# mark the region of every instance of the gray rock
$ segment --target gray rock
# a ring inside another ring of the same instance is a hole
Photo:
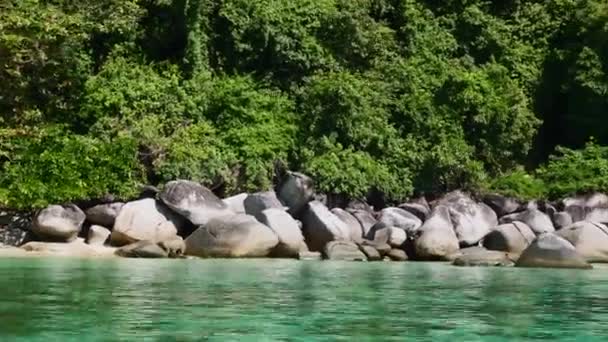
[[[422,225],[422,221],[415,215],[403,209],[398,208],[394,207],[390,207],[382,210],[378,222],[384,223],[388,226],[401,228],[407,232],[412,232],[418,229]]]
[[[267,257],[279,241],[275,233],[265,225],[259,222],[253,216],[236,214],[231,216],[225,216],[214,218],[208,221],[206,225],[200,227],[196,230],[185,240],[186,244],[186,254],[195,256],[206,257]]]
[[[405,242],[407,238],[407,233],[403,229],[395,227],[388,227],[382,223],[378,223],[371,229],[366,239],[373,240],[379,242],[386,243],[393,247],[400,248]]]
[[[536,237],[533,231],[524,222],[515,221],[514,222],[500,225],[494,228],[483,240],[483,246],[489,250],[500,251],[511,253],[520,254],[534,241]]]
[[[171,239],[158,242],[158,246],[164,250],[170,258],[175,258],[180,257],[184,255],[186,250],[186,246],[185,242],[182,237],[178,236]]]
[[[123,257],[132,258],[168,258],[168,253],[156,243],[147,240],[143,240],[122,247],[117,249],[115,253],[119,256]]]
[[[493,210],[494,210],[498,217],[501,217],[515,212],[522,208],[522,204],[519,200],[509,197],[504,196],[497,194],[488,194],[482,197],[482,201],[487,205]]]
[[[465,246],[470,246],[475,245],[495,227],[498,223],[496,213],[490,207],[483,203],[476,203],[467,195],[459,191],[454,191],[444,196],[439,202],[439,204],[448,207],[454,231],[458,239],[460,245]]]
[[[426,220],[430,214],[430,209],[427,204],[426,206],[422,204],[418,203],[403,203],[398,206],[399,208],[404,210],[414,215],[422,221]]]
[[[43,240],[48,241],[69,242],[74,240],[78,236],[86,217],[84,213],[76,206],[71,204],[62,206],[58,205],[52,205],[40,211],[36,216],[33,222],[32,230],[34,234]]]
[[[241,193],[224,199],[222,201],[227,205],[228,209],[235,213],[240,214],[245,214],[245,210],[244,203],[245,199],[250,195],[246,193]]]
[[[562,206],[565,208],[572,206],[578,206],[592,208],[608,208],[608,195],[600,193],[590,193],[590,194],[572,197],[566,198],[561,201]]]
[[[328,207],[317,201],[311,201],[304,211],[302,219],[304,236],[307,244],[312,251],[321,251],[329,241],[340,240],[349,241],[351,234],[349,227],[335,215],[329,211]]]
[[[392,247],[387,243],[380,241],[374,241],[366,239],[364,239],[357,245],[362,246],[370,246],[376,249],[381,256],[385,255],[390,251]]]
[[[450,210],[447,206],[440,205],[435,208],[426,222],[418,229],[419,236],[415,239],[414,246],[417,259],[434,260],[445,260],[447,256],[459,250],[459,244],[457,236],[454,232],[450,214]]]
[[[323,247],[323,253],[325,258],[330,260],[351,261],[366,261],[367,258],[355,243],[347,241],[330,241]]]
[[[463,253],[454,259],[453,265],[460,266],[513,266],[514,264],[508,253],[497,251],[480,250],[476,250],[468,253]]]
[[[210,219],[222,216],[228,216],[234,214],[222,200],[221,200],[210,190],[196,182],[181,180],[168,182],[159,197],[167,206],[187,219],[195,225],[205,225]]]
[[[151,241],[155,243],[161,241],[170,239],[176,236],[184,221],[182,217],[176,214],[160,202],[149,198],[126,203],[116,219],[113,230],[111,234],[111,244],[117,246],[121,246],[143,240]]]
[[[377,249],[371,246],[367,245],[359,245],[360,250],[364,253],[367,258],[368,261],[379,261],[383,259]]]
[[[87,239],[87,243],[91,245],[104,245],[104,244],[108,239],[110,237],[111,231],[104,227],[97,225],[92,225],[89,229]]]
[[[556,212],[552,217],[553,224],[555,229],[558,230],[571,225],[573,222],[572,218],[569,213],[565,212]]]
[[[115,224],[115,220],[124,204],[124,203],[117,202],[117,203],[100,204],[92,207],[86,210],[86,220],[93,224],[107,227],[111,227]]]
[[[537,267],[560,268],[581,268],[585,269],[592,268],[576,250],[572,244],[563,238],[551,233],[546,233],[538,236],[536,240],[522,253],[516,264],[517,267]]]
[[[362,228],[362,236],[366,236],[369,232],[372,227],[377,223],[377,221],[371,213],[367,211],[363,210],[357,210],[359,209],[354,210],[348,209],[350,210],[346,210],[355,217],[359,222]]]
[[[278,238],[278,243],[272,253],[273,256],[282,257],[297,257],[302,245],[304,242],[304,238],[301,230],[296,221],[286,212],[282,209],[270,208],[262,211],[257,218],[259,221],[267,226],[275,233]]]
[[[537,209],[527,209],[527,210],[513,214],[508,215],[504,216],[500,219],[500,224],[510,223],[516,221],[520,221],[528,225],[532,230],[535,234],[550,233],[555,231],[553,224],[551,220],[548,215],[544,213]]]
[[[557,235],[567,240],[574,246],[576,250],[587,262],[594,263],[604,263],[608,262],[608,227],[604,224],[587,221],[579,221],[556,232]]]
[[[407,261],[408,259],[408,257],[405,251],[401,249],[392,248],[387,254],[388,257],[393,261]]]
[[[0,244],[11,246],[19,246],[26,242],[31,235],[32,221],[32,217],[30,213],[10,212],[0,212]]]
[[[311,178],[303,174],[296,172],[288,172],[286,176],[278,187],[277,194],[282,203],[289,207],[289,213],[296,216],[303,210],[305,210],[307,203],[313,199],[314,193],[314,184]]]
[[[363,229],[361,225],[357,219],[353,215],[346,211],[340,208],[334,208],[330,211],[335,215],[347,225],[349,229],[350,233],[350,239],[355,242],[359,242],[363,236]]]
[[[264,210],[272,208],[284,210],[284,208],[282,204],[277,197],[274,191],[268,191],[264,192],[260,192],[248,195],[244,202],[245,212],[247,214],[256,217]]]

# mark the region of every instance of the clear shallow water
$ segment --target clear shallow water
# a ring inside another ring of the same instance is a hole
[[[500,268],[460,268],[442,264],[418,263],[368,263],[302,262],[287,260],[84,260],[54,258],[50,259],[0,259],[0,341],[108,341],[117,340],[172,341],[267,341],[276,340],[303,341],[479,341],[545,340],[550,341],[602,341],[608,338],[608,267],[598,267],[591,271]]]

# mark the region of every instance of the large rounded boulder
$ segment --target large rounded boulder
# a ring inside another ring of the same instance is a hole
[[[169,209],[162,203],[150,198],[140,200],[127,203],[123,206],[115,222],[113,230],[110,237],[112,245],[120,246],[143,240],[157,242],[169,239],[174,238],[184,223],[184,219]]]
[[[484,237],[496,226],[498,222],[496,214],[490,207],[483,203],[476,203],[467,195],[459,191],[455,191],[443,197],[438,204],[445,206],[449,209],[449,213],[454,231],[458,239],[460,245],[465,246],[470,246],[475,245]]]
[[[559,268],[592,268],[590,264],[581,256],[570,242],[560,236],[550,233],[546,233],[538,236],[536,240],[522,253],[516,264],[519,267],[536,267]]]
[[[608,262],[608,227],[603,224],[587,221],[581,221],[575,223],[556,232],[556,234],[567,240],[575,247],[576,251],[590,263],[598,262],[599,263],[604,263]]]
[[[506,197],[498,194],[486,194],[482,199],[483,202],[496,212],[497,216],[500,217],[513,213],[519,210],[523,205],[519,200],[510,197]]]
[[[281,257],[297,257],[302,246],[305,242],[300,228],[296,220],[292,218],[289,214],[282,209],[270,208],[262,211],[257,217],[259,221],[271,229],[275,233],[278,238],[278,243],[272,253],[272,256]]]
[[[114,224],[116,218],[124,205],[124,203],[117,202],[115,203],[100,204],[90,208],[85,211],[87,221],[93,224],[98,225],[105,227],[112,227]]]
[[[561,203],[564,209],[572,218],[573,222],[583,221],[583,220],[595,222],[608,223],[608,196],[601,193],[590,193],[590,194],[567,198],[563,199]]]
[[[284,207],[277,197],[275,191],[268,191],[264,192],[261,192],[250,194],[247,197],[244,202],[245,213],[252,216],[256,217],[263,211],[270,208],[283,209]]]
[[[527,210],[520,212],[504,216],[500,219],[500,223],[503,224],[510,223],[515,221],[519,221],[524,223],[529,226],[536,235],[547,233],[551,233],[555,231],[552,221],[548,215],[537,209],[527,209]]]
[[[500,225],[494,228],[483,240],[483,246],[489,250],[502,251],[510,253],[520,254],[535,240],[536,236],[532,230],[524,222],[515,221],[514,222]]]
[[[355,242],[361,241],[363,234],[363,229],[359,221],[351,214],[345,210],[340,208],[334,208],[330,211],[335,215],[348,226],[350,233],[350,239]]]
[[[435,208],[425,223],[418,229],[417,234],[419,234],[414,243],[416,258],[426,260],[446,260],[447,257],[459,250],[459,241],[454,231],[450,215],[450,208],[440,205]]]
[[[224,198],[222,201],[227,205],[228,209],[235,213],[240,214],[245,214],[245,208],[244,203],[245,199],[250,195],[246,193],[241,193],[227,198]]]
[[[365,236],[369,233],[370,229],[377,223],[376,217],[375,219],[372,213],[366,210],[358,209],[347,209],[348,212],[355,217],[360,224],[362,229],[362,235]]]
[[[311,251],[322,251],[326,244],[331,241],[340,240],[349,241],[351,236],[351,232],[348,226],[327,208],[323,203],[316,201],[309,202],[307,207],[304,211],[302,217],[303,231],[306,242]]]
[[[209,220],[206,225],[200,227],[196,230],[185,240],[186,246],[186,254],[196,256],[205,257],[234,258],[257,257],[267,257],[279,242],[277,235],[267,226],[257,221],[253,216],[248,215],[234,214],[236,215],[217,217]]]
[[[215,195],[212,191],[196,182],[181,180],[176,181],[172,181],[166,184],[164,190],[160,193],[160,198],[167,206],[187,219],[195,225],[204,225],[211,219],[216,217],[234,214],[224,202]]]
[[[289,213],[296,216],[300,214],[302,210],[305,210],[306,206],[314,197],[314,184],[311,178],[301,173],[289,171],[283,179],[277,190],[277,194],[282,203],[286,205],[289,209]]]
[[[45,241],[68,242],[73,241],[78,235],[86,218],[85,213],[76,206],[71,205],[52,205],[40,211],[36,216],[33,222],[32,229],[33,233],[41,239]]]
[[[360,249],[355,243],[347,241],[330,241],[324,246],[323,250],[323,254],[325,258],[330,260],[349,261],[366,261],[367,257]]]
[[[415,215],[403,209],[394,207],[390,207],[382,209],[378,222],[385,224],[387,226],[400,228],[407,232],[412,232],[418,229],[422,224],[422,220]]]

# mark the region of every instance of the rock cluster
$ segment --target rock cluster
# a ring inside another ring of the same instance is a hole
[[[322,197],[315,194],[312,179],[301,173],[289,172],[274,190],[233,196],[222,200],[201,184],[185,180],[170,181],[162,188],[132,201],[99,204],[88,208],[80,208],[74,204],[52,205],[39,211],[30,222],[21,215],[18,220],[3,212],[0,223],[14,232],[5,241],[22,248],[2,250],[13,255],[117,256],[135,258],[171,258],[186,257],[219,258],[250,258],[263,257],[296,258],[306,260],[376,261],[435,260],[450,261],[459,266],[494,266],[591,268],[590,263],[608,262],[608,204],[608,196],[598,194],[569,198],[556,203],[532,202],[528,203],[494,194],[484,196],[480,199],[461,191],[451,192],[429,203],[422,197],[393,207],[373,208],[360,201],[347,202],[343,207],[328,208]],[[15,222],[23,222],[23,228],[14,228]]]

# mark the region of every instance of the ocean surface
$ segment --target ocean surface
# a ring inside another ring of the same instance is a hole
[[[606,341],[608,337],[608,266],[600,266],[591,271],[573,270],[499,268],[462,268],[440,263],[360,263],[281,260],[129,260],[125,259],[89,260],[54,258],[0,259],[0,341],[541,341]]]

